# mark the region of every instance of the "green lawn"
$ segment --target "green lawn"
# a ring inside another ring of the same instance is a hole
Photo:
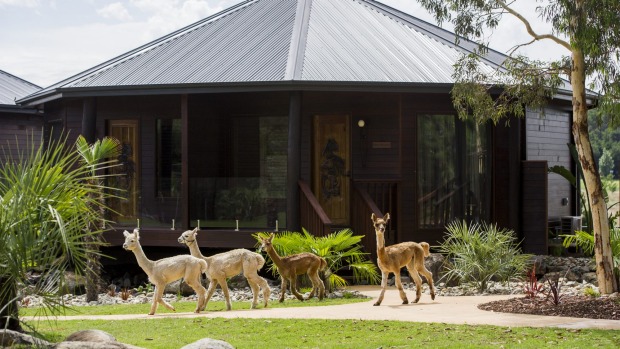
[[[238,349],[249,348],[370,348],[537,348],[617,348],[620,344],[620,331],[522,328],[510,328],[487,326],[453,325],[437,323],[414,323],[393,321],[266,319],[235,319],[211,318],[172,319],[156,319],[117,321],[59,321],[55,323],[38,323],[39,330],[50,336],[52,340],[59,341],[72,332],[85,329],[99,329],[114,335],[119,341],[146,348],[175,349],[205,337],[227,341]]]
[[[55,342],[60,341],[73,332],[86,329],[98,329],[108,332],[122,342],[146,348],[174,349],[206,337],[227,341],[237,348],[370,348],[518,348],[618,348],[620,344],[620,331],[602,330],[574,330],[551,328],[512,328],[487,326],[456,325],[440,323],[417,323],[392,321],[290,319],[232,319],[199,317],[179,319],[168,318],[114,321],[100,320],[91,321],[83,320],[56,321],[42,318],[27,323],[33,326],[49,340]],[[150,304],[123,305],[78,307],[66,315],[77,314],[100,315],[111,314],[147,314]],[[326,299],[320,302],[316,299],[303,302],[293,301],[270,303],[270,307],[299,307],[302,313],[304,307],[342,304],[368,300],[366,299]],[[192,302],[176,302],[177,312],[192,312],[196,304]],[[210,302],[207,310],[212,314],[226,309],[223,301]],[[250,302],[233,302],[233,309],[249,309]],[[33,316],[37,309],[21,309],[20,316]],[[160,306],[157,313],[170,313],[170,311]]]

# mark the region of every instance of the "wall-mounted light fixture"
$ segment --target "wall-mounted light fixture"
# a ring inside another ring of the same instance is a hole
[[[366,127],[365,129],[366,124],[365,120],[361,119],[359,119],[357,123],[358,126],[360,131],[360,145],[361,161],[362,167],[366,167],[367,144],[366,139]]]

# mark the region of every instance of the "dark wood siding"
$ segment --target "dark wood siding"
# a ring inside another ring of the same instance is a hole
[[[0,156],[4,158],[6,156],[17,160],[21,154],[28,154],[31,149],[31,145],[37,148],[40,144],[43,128],[43,115],[20,114],[6,113],[0,112]]]
[[[522,210],[523,218],[522,222],[523,244],[523,248],[525,253],[543,254],[547,253],[547,163],[546,161],[522,161]]]
[[[522,120],[511,119],[509,124],[502,122],[493,127],[493,167],[493,192],[491,221],[502,228],[510,229],[518,233],[520,232],[520,223],[519,219],[520,213],[520,207],[519,203],[520,193],[521,154],[520,150],[521,142],[520,134]]]
[[[562,166],[570,170],[574,167],[567,144],[571,142],[572,137],[571,132],[571,124],[570,113],[562,110],[551,108],[546,108],[544,116],[540,112],[528,111],[526,119],[526,159],[547,161],[548,166]],[[548,180],[548,199],[549,201],[548,210],[549,217],[560,217],[572,214],[574,191],[569,182],[562,177],[556,174],[550,173]],[[569,204],[563,205],[561,199],[568,199]]]

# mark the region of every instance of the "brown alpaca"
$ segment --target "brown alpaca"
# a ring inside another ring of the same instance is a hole
[[[204,260],[188,255],[179,255],[172,257],[165,258],[155,261],[149,260],[145,255],[139,241],[139,231],[137,228],[131,233],[124,231],[125,240],[123,248],[134,253],[139,265],[147,275],[150,282],[155,285],[153,300],[149,315],[154,315],[159,303],[171,310],[175,311],[174,307],[163,300],[162,296],[166,285],[181,278],[197,293],[198,299],[197,305],[195,313],[198,313],[206,307],[205,298],[206,290],[201,283],[201,274],[207,272],[207,264]]]
[[[324,270],[327,265],[326,261],[322,258],[307,252],[281,257],[276,252],[272,244],[274,234],[272,233],[269,238],[265,239],[261,238],[261,250],[265,250],[270,257],[277,268],[281,278],[281,294],[278,302],[283,302],[287,286],[287,282],[290,283],[290,290],[300,301],[304,300],[303,296],[297,290],[296,280],[298,275],[307,274],[312,282],[313,287],[308,299],[310,299],[317,293],[319,300],[323,299],[325,291],[324,285],[317,272]]]
[[[435,291],[431,272],[427,270],[424,264],[424,258],[430,254],[429,248],[429,244],[425,242],[420,243],[410,242],[404,242],[386,247],[384,235],[387,223],[390,218],[389,212],[382,218],[378,218],[374,213],[370,216],[376,232],[378,265],[382,273],[382,281],[381,285],[382,289],[378,299],[374,305],[379,306],[382,302],[387,285],[387,280],[390,273],[394,273],[395,277],[395,282],[400,294],[403,304],[408,304],[408,300],[401,283],[400,270],[405,265],[416,285],[416,298],[414,303],[418,302],[421,296],[421,288],[422,280],[419,273],[424,275],[430,287],[431,298],[435,300]]]
[[[227,310],[231,310],[231,305],[229,291],[227,284],[227,278],[240,274],[242,271],[251,288],[253,295],[252,309],[257,308],[259,288],[262,289],[263,294],[264,306],[267,307],[271,291],[266,280],[258,275],[258,271],[263,267],[265,261],[262,255],[245,249],[236,249],[218,254],[208,257],[203,256],[196,241],[197,237],[198,227],[193,230],[187,230],[178,238],[178,242],[188,246],[192,256],[205,260],[208,264],[207,275],[210,280],[210,284],[208,289],[205,304],[205,308],[219,283],[225,298]]]

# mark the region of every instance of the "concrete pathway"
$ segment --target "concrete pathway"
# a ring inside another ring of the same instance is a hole
[[[376,286],[356,286],[351,288],[371,297],[367,302],[330,306],[323,306],[296,308],[263,308],[251,310],[234,310],[234,302],[232,311],[205,312],[200,314],[188,313],[156,313],[153,317],[145,314],[86,316],[77,316],[59,317],[58,320],[91,320],[95,319],[110,320],[207,317],[212,318],[299,318],[330,319],[390,320],[455,324],[490,325],[513,327],[555,327],[575,329],[591,328],[620,330],[620,320],[604,320],[503,313],[497,313],[478,309],[476,305],[492,301],[511,298],[515,296],[466,296],[446,297],[438,296],[433,302],[429,295],[423,294],[419,303],[402,305],[396,287],[391,287],[387,290],[381,306],[372,306],[380,292],[380,288]],[[408,291],[408,296],[411,300],[415,296],[414,292]],[[298,300],[288,300],[285,302],[295,302]]]

